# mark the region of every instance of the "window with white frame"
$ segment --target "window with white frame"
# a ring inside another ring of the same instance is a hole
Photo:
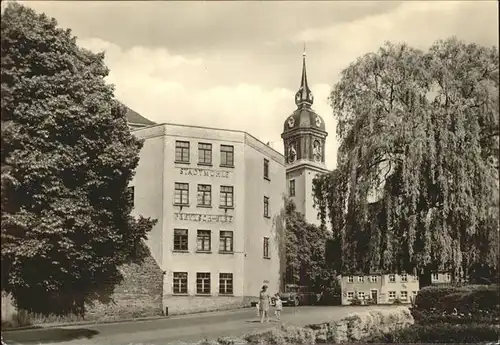
[[[292,178],[289,182],[289,196],[295,196],[295,180],[293,179]]]
[[[389,282],[394,283],[396,281],[395,276],[394,274],[390,274],[389,277]]]
[[[432,273],[432,278],[431,276],[432,281],[436,281],[439,280],[439,274],[437,273]]]
[[[188,249],[188,230],[186,229],[174,229],[174,251],[187,251]]]
[[[187,183],[175,183],[174,198],[174,203],[177,205],[188,205],[189,203],[189,184]]]
[[[361,291],[359,291],[358,294],[358,298],[362,300],[363,299],[365,298],[365,292]]]
[[[352,300],[354,297],[354,292],[350,292],[352,291],[348,292],[347,293],[347,300]]]
[[[198,183],[197,190],[197,202],[198,206],[203,206],[207,207],[211,206],[211,200],[212,202],[211,195],[211,185],[199,184]]]
[[[187,294],[188,274],[187,272],[174,272],[173,275],[173,293],[176,294]]]
[[[451,280],[451,274],[450,273],[446,273],[446,279],[449,283]]]
[[[394,291],[389,291],[389,299],[395,299],[396,297],[396,292]]]
[[[401,280],[402,282],[406,282],[408,281],[408,277],[407,274],[402,274],[401,276]]]
[[[211,165],[212,163],[212,144],[206,143],[198,143],[198,164],[205,165]]]
[[[377,282],[377,277],[376,275],[372,275],[371,277],[370,275],[370,282],[374,283]]]
[[[199,294],[210,294],[211,291],[210,286],[210,273],[202,272],[204,273],[197,273],[196,288],[196,293]]]
[[[264,237],[263,240],[263,257],[267,259],[270,258],[269,249],[269,239],[268,237]]]
[[[400,292],[401,300],[407,300],[408,298],[408,292],[406,291],[402,291]]]
[[[233,274],[231,273],[220,273],[219,276],[219,294],[224,295],[229,295],[233,294]]]
[[[233,251],[233,231],[220,231],[219,251],[225,253],[232,253]]]
[[[265,179],[269,180],[270,179],[269,174],[269,161],[268,159],[264,159],[264,163],[263,168],[264,166],[264,170],[263,174],[264,178]]]
[[[354,279],[353,276],[349,276],[347,277],[348,283],[353,283]]]
[[[227,167],[234,167],[234,148],[233,146],[225,145],[221,145],[220,150],[221,157],[220,158],[220,166]]]
[[[176,141],[175,152],[175,161],[181,163],[189,163],[190,159],[190,143],[186,141]]]
[[[358,276],[358,282],[362,283],[364,281],[364,277],[362,276]]]
[[[225,208],[231,208],[233,207],[233,203],[234,193],[233,186],[220,186],[220,207]]]
[[[198,230],[197,233],[197,251],[200,252],[210,252],[211,250],[211,231],[209,230]]]

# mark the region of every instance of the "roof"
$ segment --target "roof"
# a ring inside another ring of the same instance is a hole
[[[126,108],[126,114],[127,122],[129,123],[145,125],[152,125],[156,124],[156,123],[144,117],[133,110],[121,102],[118,102]]]

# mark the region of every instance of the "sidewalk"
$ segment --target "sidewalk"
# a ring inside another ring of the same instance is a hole
[[[188,319],[194,317],[208,317],[224,313],[229,313],[242,311],[251,308],[247,306],[233,309],[199,312],[167,316],[154,316],[133,318],[125,319],[100,321],[96,320],[67,322],[61,322],[45,323],[13,328],[1,329],[2,333],[44,328],[51,328],[64,327],[88,325],[113,324],[117,324],[131,322],[139,322],[166,319],[181,319],[185,318]]]

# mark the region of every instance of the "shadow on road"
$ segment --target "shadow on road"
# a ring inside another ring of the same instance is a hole
[[[90,339],[100,333],[95,330],[81,328],[79,329],[72,329],[54,328],[46,329],[40,328],[27,332],[23,331],[5,332],[3,333],[4,342],[8,345],[16,343],[25,344],[32,344],[55,343],[69,341],[83,338]]]

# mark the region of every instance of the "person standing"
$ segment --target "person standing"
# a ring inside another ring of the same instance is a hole
[[[279,322],[282,309],[282,302],[279,294],[276,294],[275,297],[275,315],[277,320],[278,320]]]
[[[264,323],[264,317],[266,320],[266,322],[269,322],[269,314],[270,302],[270,298],[269,294],[267,290],[268,286],[264,285],[261,290],[259,296],[260,319],[260,323]]]

